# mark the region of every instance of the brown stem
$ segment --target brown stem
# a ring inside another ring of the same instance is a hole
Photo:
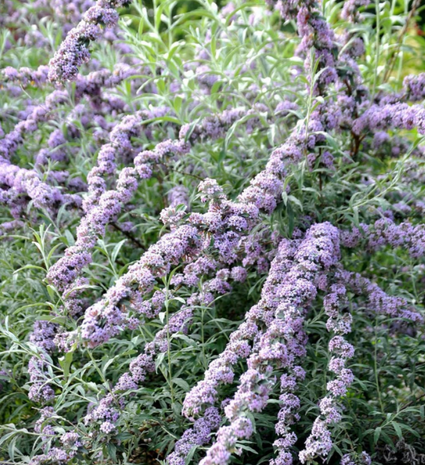
[[[205,178],[203,178],[199,176],[189,173],[182,172],[178,170],[170,168],[169,167],[169,171],[173,171],[174,172],[182,175],[183,176],[190,176],[200,181],[204,181]]]
[[[150,422],[149,422],[145,425],[140,427],[139,430],[139,432],[143,433],[144,432],[152,428],[152,427],[159,426],[162,424],[160,421],[152,421]],[[174,418],[169,417],[164,420],[167,423],[174,421]]]
[[[110,222],[109,224],[116,230],[120,232],[136,245],[141,249],[144,251],[145,250],[146,250],[145,246],[136,238],[129,232],[122,229],[118,224],[114,222]],[[85,213],[80,206],[79,210],[84,214],[86,214]]]
[[[117,223],[113,222],[111,223],[110,223],[113,228],[120,232],[136,245],[143,250],[145,250],[145,246],[136,238],[129,232],[122,229]]]
[[[348,91],[348,95],[350,95],[351,96],[353,92],[352,89],[352,88],[347,78],[345,78],[344,81],[343,81],[346,86]]]

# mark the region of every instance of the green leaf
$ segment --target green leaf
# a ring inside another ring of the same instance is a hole
[[[394,429],[399,439],[402,440],[403,438],[402,430],[400,426],[397,422],[393,421],[391,424],[391,425]]]
[[[155,367],[157,373],[158,369],[162,364],[165,358],[166,354],[167,353],[160,353],[157,357],[155,361]]]
[[[118,255],[122,247],[127,240],[125,239],[120,242],[116,244],[112,252],[111,257],[112,262],[115,263]]]
[[[190,386],[187,382],[180,378],[174,378],[173,377],[172,382],[176,384],[180,387],[185,391],[189,391],[190,390]]]
[[[377,427],[374,432],[374,444],[376,445],[378,443],[381,433],[382,429],[381,427]]]
[[[59,363],[63,370],[64,376],[64,381],[67,381],[70,371],[70,367],[72,363],[73,359],[73,352],[69,350],[64,356],[59,358]]]

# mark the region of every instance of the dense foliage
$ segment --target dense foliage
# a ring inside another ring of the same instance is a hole
[[[0,312],[0,416],[1,420],[0,459],[1,464],[242,464],[425,464],[425,223],[425,77],[421,38],[414,23],[421,9],[420,1],[315,0],[241,1],[218,6],[210,0],[187,2],[154,0],[152,5],[138,0],[5,0],[0,5]]]

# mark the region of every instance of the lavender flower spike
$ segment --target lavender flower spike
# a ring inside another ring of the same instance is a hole
[[[78,25],[70,31],[53,58],[50,63],[49,79],[54,82],[59,82],[75,80],[80,66],[88,61],[90,57],[89,46],[90,42],[97,40],[100,36],[102,32],[102,28],[110,28],[115,26],[118,22],[119,17],[116,9],[130,2],[129,0],[98,0],[95,5],[86,12]]]

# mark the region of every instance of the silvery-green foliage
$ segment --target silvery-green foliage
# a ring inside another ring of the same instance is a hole
[[[210,1],[33,0],[26,2],[5,1],[0,7],[0,399],[0,462],[7,464],[195,464],[396,464],[425,463],[425,419],[424,294],[425,264],[424,187],[425,81],[422,38],[414,29],[419,1],[239,1],[218,5]]]

